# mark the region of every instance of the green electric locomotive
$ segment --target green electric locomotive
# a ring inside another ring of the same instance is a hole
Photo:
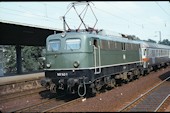
[[[95,15],[96,21],[95,25],[91,28],[86,25],[83,20],[89,6],[90,8],[93,14],[95,14],[90,6],[89,2],[85,2],[86,6],[79,15],[75,7],[79,3],[72,3],[69,9],[63,17],[64,29],[63,33],[53,34],[47,37],[46,42],[46,59],[45,78],[42,82],[42,85],[49,89],[53,92],[57,92],[60,90],[66,91],[73,94],[77,93],[79,96],[83,96],[88,93],[94,94],[98,91],[105,87],[114,87],[117,83],[124,82],[128,82],[133,79],[139,77],[139,75],[143,73],[142,58],[141,54],[140,43],[136,42],[124,37],[120,33],[117,37],[117,35],[111,35],[107,34],[105,30],[98,30],[94,29],[97,22],[97,19]],[[65,16],[73,7],[81,21],[79,28],[72,31],[66,22]],[[80,29],[81,25],[84,25],[85,29]],[[66,31],[66,27],[68,28]]]
[[[97,34],[93,32],[83,31],[72,31],[70,32],[65,32],[58,34],[54,34],[49,36],[46,41],[46,65],[45,74],[46,80],[45,85],[53,92],[57,92],[57,90],[66,90],[70,93],[78,93],[80,97],[86,95],[87,89],[92,93],[96,93],[96,91],[100,90],[103,86],[114,87],[116,83],[116,81],[120,80],[127,81],[131,80],[133,77],[139,75],[140,70],[139,70],[142,66],[140,56],[140,45],[126,38],[115,36],[108,36],[104,35],[100,32]]]
[[[113,88],[117,84],[125,82],[126,83],[136,78],[139,78],[140,75],[145,75],[151,71],[161,67],[166,66],[170,64],[170,47],[163,45],[150,43],[139,40],[133,40],[133,38],[122,34],[109,34],[104,30],[98,30],[94,29],[97,22],[97,19],[95,15],[96,22],[93,28],[87,27],[83,20],[89,6],[92,11],[89,2],[85,2],[86,6],[84,10],[79,14],[74,5],[79,5],[76,3],[72,3],[69,9],[63,17],[64,27],[64,32],[57,34],[53,34],[47,37],[46,42],[46,58],[45,79],[41,81],[41,84],[52,92],[56,93],[60,90],[69,93],[73,94],[77,94],[80,96],[84,96],[87,94],[95,94],[103,88]],[[65,16],[71,8],[74,8],[80,19],[81,23],[78,29],[71,29],[66,22]],[[85,29],[80,29],[81,25],[84,25]],[[68,28],[66,31],[66,27]]]

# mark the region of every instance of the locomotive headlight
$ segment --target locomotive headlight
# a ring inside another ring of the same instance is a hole
[[[49,68],[51,67],[51,64],[46,64],[46,67]]]
[[[80,64],[79,61],[75,61],[73,64],[73,65],[76,69]]]

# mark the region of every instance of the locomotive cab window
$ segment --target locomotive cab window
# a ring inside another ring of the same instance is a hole
[[[79,39],[67,39],[66,42],[66,49],[69,50],[73,50],[80,49],[81,44],[81,40]]]
[[[55,39],[54,40],[50,40],[48,46],[47,50],[50,51],[58,51],[60,48],[60,42],[61,44],[60,40],[56,39],[58,40]]]
[[[97,40],[95,38],[93,41],[93,45],[97,48],[98,48]]]

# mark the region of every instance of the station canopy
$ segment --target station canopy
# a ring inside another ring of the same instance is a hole
[[[56,33],[60,33],[63,31],[59,29],[50,28],[39,26],[38,26],[27,24],[20,23],[7,21],[2,21],[1,19],[0,24],[0,45],[17,45],[34,46],[45,46],[46,38],[50,35]]]

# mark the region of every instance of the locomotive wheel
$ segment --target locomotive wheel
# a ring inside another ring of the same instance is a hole
[[[147,70],[144,70],[143,76],[146,76],[147,74]]]
[[[112,78],[110,83],[110,87],[114,88],[116,84],[116,80],[113,78]]]
[[[139,75],[144,76],[145,75],[145,71],[142,69],[140,70],[141,74]]]
[[[116,87],[124,85],[123,84],[123,82],[121,82],[125,80],[120,79],[116,79]]]
[[[124,83],[127,84],[130,82],[130,79],[128,78],[124,80]]]
[[[95,88],[98,92],[102,87],[101,82],[100,80],[96,80],[95,83]]]
[[[138,79],[139,79],[139,78],[141,74],[141,70],[139,69],[137,69],[136,72],[133,72],[134,74],[133,80]]]
[[[151,71],[149,67],[147,70],[147,74],[149,74]]]
[[[92,97],[96,96],[97,92],[95,88],[90,88],[90,91],[88,92],[89,96],[93,96]]]
[[[133,81],[134,79],[134,75],[129,75],[129,82]]]
[[[154,68],[154,72],[157,72],[157,65],[155,65]]]
[[[90,84],[92,85],[87,86],[87,95],[85,96],[89,97],[93,97],[96,96],[97,91],[96,90],[94,86],[94,83]]]
[[[139,73],[137,76],[136,74],[136,79],[139,79],[140,75]]]
[[[55,84],[51,84],[50,86],[50,90],[52,93],[56,93],[56,85]]]

